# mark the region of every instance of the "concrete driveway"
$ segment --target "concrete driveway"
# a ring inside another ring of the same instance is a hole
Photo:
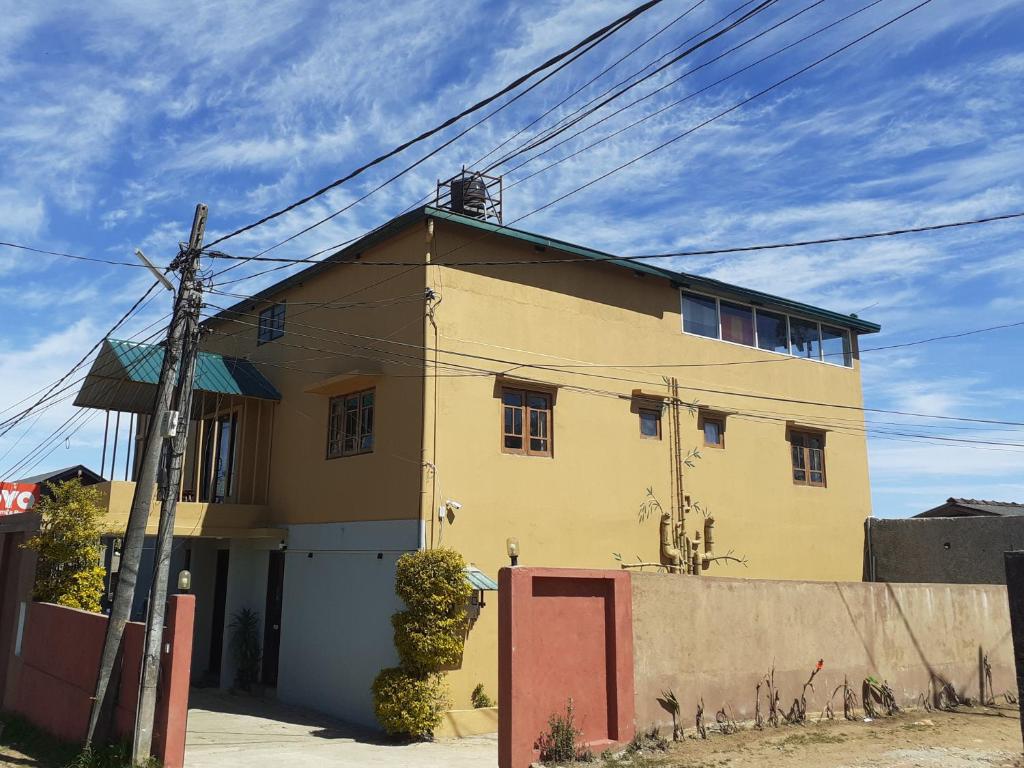
[[[273,700],[247,697],[209,689],[193,689],[190,699],[185,766],[189,768],[279,768],[284,765],[293,768],[311,765],[342,768],[362,768],[369,765],[394,768],[492,768],[497,765],[497,736],[492,735],[440,742],[399,745],[388,743],[378,734],[361,730],[317,714],[283,705]]]

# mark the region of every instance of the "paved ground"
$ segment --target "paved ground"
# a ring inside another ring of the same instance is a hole
[[[388,768],[494,768],[497,764],[497,735],[443,742],[397,745],[386,742],[374,733],[365,732],[313,713],[288,707],[271,700],[255,699],[205,689],[191,691],[185,768],[299,768],[313,765],[328,768],[363,768],[368,765]]]

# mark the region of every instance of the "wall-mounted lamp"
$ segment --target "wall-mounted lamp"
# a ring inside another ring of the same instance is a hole
[[[515,537],[509,537],[506,542],[507,552],[510,560],[510,564],[514,567],[518,565],[518,560],[520,552],[519,540]]]
[[[178,575],[177,582],[177,586],[179,593],[188,593],[191,588],[191,574],[189,570],[181,570]]]

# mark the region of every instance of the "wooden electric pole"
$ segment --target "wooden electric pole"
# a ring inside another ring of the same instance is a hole
[[[148,758],[151,750],[164,626],[170,560],[172,551],[174,526],[181,476],[188,438],[193,390],[199,343],[199,320],[202,303],[202,286],[198,276],[202,244],[207,216],[207,205],[198,204],[188,245],[171,266],[180,272],[179,292],[182,298],[183,329],[181,370],[171,412],[177,414],[178,425],[162,461],[158,494],[161,504],[155,552],[155,562],[149,597],[144,652],[141,668],[135,729],[132,744],[132,765],[139,765]]]
[[[109,732],[119,680],[119,660],[125,627],[130,618],[147,524],[167,439],[178,419],[168,417],[179,376],[182,348],[193,298],[191,281],[182,279],[179,285],[165,346],[160,376],[145,439],[131,507],[123,541],[119,575],[109,616],[86,737],[86,745],[106,742]],[[200,205],[205,225],[205,206]]]

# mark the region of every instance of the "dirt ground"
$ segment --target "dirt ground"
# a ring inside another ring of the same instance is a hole
[[[869,722],[837,720],[758,731],[746,730],[733,734],[710,733],[707,741],[688,738],[672,746],[668,752],[647,751],[632,758],[624,757],[606,764],[637,768],[1018,768],[1024,767],[1021,757],[1022,741],[1018,710],[1014,707],[974,707],[952,712],[911,711]]]

